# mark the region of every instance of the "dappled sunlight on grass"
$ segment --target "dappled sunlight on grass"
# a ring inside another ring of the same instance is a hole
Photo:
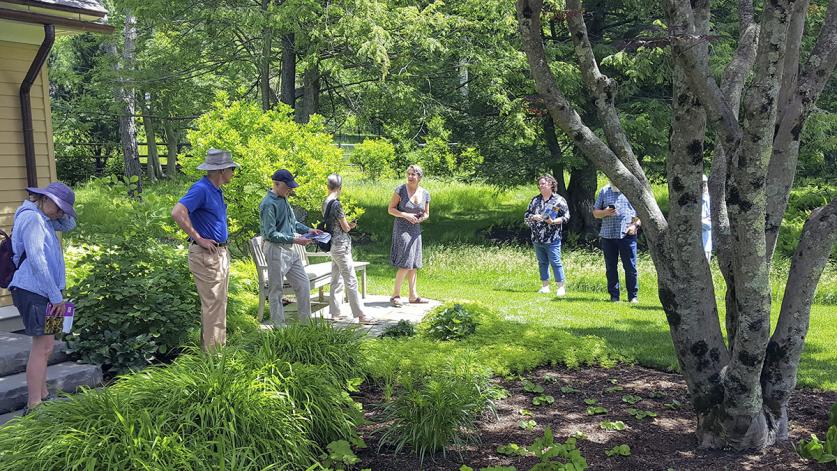
[[[395,350],[388,361],[426,361],[441,365],[463,358],[472,368],[484,368],[481,363],[502,374],[556,361],[570,365],[609,364],[618,359],[666,370],[677,370],[669,329],[658,298],[656,272],[648,254],[640,254],[638,263],[640,290],[638,304],[608,302],[602,254],[597,250],[583,250],[570,244],[563,246],[563,260],[567,281],[567,297],[536,293],[540,285],[536,259],[531,246],[488,243],[482,236],[489,227],[523,227],[522,215],[531,197],[537,193],[534,184],[500,189],[480,182],[464,183],[426,179],[421,183],[432,193],[431,218],[423,225],[424,265],[418,276],[418,291],[424,297],[441,300],[465,299],[482,303],[501,315],[501,319],[479,328],[476,335],[464,342],[418,343],[419,351]],[[73,269],[85,243],[104,244],[108,234],[149,238],[183,244],[184,235],[176,229],[169,214],[172,206],[192,182],[184,180],[153,184],[144,190],[142,203],[128,199],[123,188],[107,186],[101,182],[77,187],[79,229],[66,235],[69,284],[85,274]],[[403,178],[371,182],[348,176],[344,194],[364,209],[355,246],[355,260],[368,261],[368,288],[370,293],[391,295],[395,270],[388,264],[393,217],[385,210],[396,186],[404,182]],[[837,279],[837,263],[828,263],[817,289],[798,382],[802,385],[837,391]],[[247,331],[255,328],[256,280],[253,264],[245,254],[234,252],[229,313],[233,330]],[[771,274],[773,301],[771,322],[775,326],[789,266],[788,260],[776,258]],[[723,279],[713,258],[711,265],[716,299],[723,328],[724,302]],[[665,185],[654,185],[655,198],[664,201],[667,191]]]
[[[540,285],[533,251],[529,247],[456,244],[433,244],[425,247],[425,268],[419,271],[419,291],[426,297],[443,300],[468,299],[490,306],[504,317],[505,322],[478,329],[478,334],[460,344],[460,348],[475,349],[480,356],[487,355],[486,364],[502,374],[554,362],[572,365],[585,364],[590,360],[611,362],[618,359],[668,371],[677,371],[678,367],[666,318],[658,299],[655,269],[649,257],[641,254],[639,262],[640,282],[639,304],[610,303],[606,290],[602,255],[596,252],[572,250],[563,252],[569,294],[562,298],[536,292]],[[799,376],[800,385],[837,390],[837,347],[837,313],[833,306],[815,305],[812,309],[810,330]],[[370,271],[370,286],[373,291],[390,293],[394,269],[387,266]],[[723,326],[723,291],[715,292]],[[772,321],[775,326],[780,303],[774,301]]]

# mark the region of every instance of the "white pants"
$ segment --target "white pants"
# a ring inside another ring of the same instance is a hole
[[[358,283],[353,264],[351,243],[333,244],[330,252],[332,259],[330,290],[330,301],[329,312],[332,318],[340,316],[340,307],[342,302],[344,287],[348,290],[347,294],[353,317],[360,317],[363,313],[363,308],[358,291]]]
[[[298,318],[293,320],[303,323],[308,323],[310,319],[310,284],[299,256],[289,244],[281,244],[265,241],[263,248],[266,258],[268,274],[268,298],[271,320],[275,326],[282,326],[286,324],[286,320],[282,303],[283,291],[283,280],[287,281],[294,291],[297,300]]]

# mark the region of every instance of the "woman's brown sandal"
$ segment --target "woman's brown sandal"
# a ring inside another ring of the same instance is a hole
[[[359,323],[365,325],[376,325],[380,322],[379,321],[373,317],[365,315],[362,315],[357,318]]]
[[[395,296],[390,298],[390,305],[394,307],[401,307],[404,305],[401,301],[399,296]]]
[[[408,301],[412,304],[425,304],[429,302],[429,301],[420,297],[417,297]]]

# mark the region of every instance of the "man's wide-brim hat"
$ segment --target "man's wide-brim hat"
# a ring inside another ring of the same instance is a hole
[[[199,170],[221,170],[232,167],[236,168],[240,168],[240,165],[232,160],[232,157],[230,152],[226,150],[214,149],[209,149],[204,163],[200,164],[197,168]]]
[[[44,195],[51,199],[64,213],[73,217],[77,217],[73,207],[75,200],[75,195],[72,189],[63,183],[61,182],[52,182],[46,188],[28,187],[27,190],[30,193]]]

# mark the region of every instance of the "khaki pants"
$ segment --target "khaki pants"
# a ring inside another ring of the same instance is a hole
[[[211,350],[218,346],[223,346],[226,341],[226,315],[229,275],[229,257],[226,247],[218,247],[214,254],[196,244],[190,244],[188,254],[189,268],[194,278],[201,303],[201,322],[202,326],[201,337],[202,349]]]
[[[263,245],[267,266],[268,276],[268,300],[271,320],[275,326],[283,326],[287,322],[282,304],[283,290],[283,280],[287,281],[294,291],[297,302],[297,318],[290,320],[308,324],[310,320],[310,284],[299,255],[295,252],[290,244],[281,244],[265,241]]]
[[[339,244],[333,244],[330,253],[332,258],[330,299],[329,312],[332,318],[340,316],[341,312],[340,306],[343,298],[344,284],[346,290],[353,317],[357,318],[364,314],[358,291],[358,283],[353,264],[351,242]]]

